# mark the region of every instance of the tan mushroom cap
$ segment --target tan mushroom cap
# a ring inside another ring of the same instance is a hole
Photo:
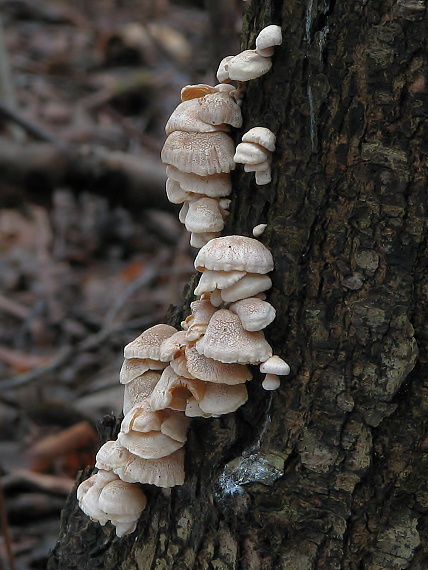
[[[125,359],[121,367],[119,379],[122,384],[126,384],[134,380],[146,372],[150,370],[163,370],[167,364],[155,360],[149,359],[144,359],[132,358],[130,359]]]
[[[117,440],[113,441],[108,441],[100,447],[96,455],[96,462],[95,466],[99,469],[110,471],[123,466],[127,463],[131,457],[131,455],[128,450],[123,447]]]
[[[272,350],[270,346],[267,342],[262,332],[249,332],[244,329],[238,316],[227,309],[219,309],[211,319],[204,336],[196,342],[196,348],[199,353],[218,361],[226,363],[254,364],[262,362],[268,359],[272,354]]]
[[[151,371],[146,372],[146,373],[125,385],[123,404],[123,412],[125,415],[134,407],[149,397],[161,376],[161,372]]]
[[[232,385],[218,384],[211,383],[213,384],[208,384],[203,399],[198,402],[200,409],[204,412],[214,416],[217,416],[233,412],[245,403],[248,398],[248,394],[246,386],[243,384]]]
[[[235,149],[233,141],[225,132],[201,133],[189,133],[181,131],[175,131],[168,136],[161,152],[161,158],[162,162],[173,166],[183,172],[188,172],[196,174],[200,176],[205,176],[223,172],[227,173],[235,168],[235,163],[233,159]]]
[[[155,459],[144,459],[134,456],[130,460],[124,467],[117,470],[118,474],[122,480],[131,483],[137,483],[150,484],[165,488],[169,488],[178,485],[182,485],[185,479],[184,464],[184,448],[179,449],[166,457]]]
[[[159,360],[159,348],[162,341],[169,337],[177,331],[174,327],[164,324],[158,324],[146,330],[134,340],[125,346],[124,351],[124,357],[128,359],[135,358],[142,359],[149,358],[155,360]]]
[[[248,131],[242,136],[242,142],[251,143],[257,144],[271,152],[275,151],[276,136],[271,130],[266,127],[257,126],[252,128]]]
[[[162,416],[161,432],[166,435],[177,441],[184,442],[187,440],[187,432],[189,425],[189,420],[182,411],[170,410],[169,409],[158,412]]]
[[[224,226],[224,217],[222,214],[218,201],[212,198],[206,197],[202,197],[189,203],[189,208],[185,218],[185,227],[190,232],[202,233],[207,232],[221,232]]]
[[[110,515],[135,515],[141,513],[145,508],[147,501],[145,494],[139,486],[125,482],[119,479],[111,482],[106,485],[101,492],[99,498],[99,508]]]
[[[280,26],[276,25],[269,25],[261,30],[256,39],[256,51],[259,52],[259,50],[266,50],[275,46],[282,44],[282,31]]]
[[[240,107],[231,95],[230,91],[228,89],[219,91],[216,93],[206,95],[204,98],[198,101],[201,107],[200,114],[200,118],[205,122],[213,126],[220,125],[224,123],[235,128],[240,128],[242,125],[242,116]]]
[[[234,284],[247,274],[245,271],[221,271],[205,270],[202,274],[198,284],[194,291],[194,295],[200,295],[204,293],[209,293],[216,289],[224,289]]]
[[[188,346],[185,353],[188,369],[190,369],[195,377],[205,382],[214,383],[219,383],[229,385],[235,385],[244,383],[252,379],[252,373],[246,365],[231,363],[231,364],[220,362],[211,358],[206,357],[198,352],[194,346]]]
[[[185,347],[189,342],[186,336],[186,331],[177,331],[176,333],[167,339],[163,342],[160,348],[160,360],[164,362],[168,362],[174,359]]]
[[[175,440],[159,431],[155,431],[146,433],[134,432],[132,431],[128,433],[119,432],[118,437],[119,442],[133,454],[144,459],[154,459],[167,456],[183,446],[185,443]]]
[[[187,367],[187,363],[186,358],[183,354],[179,354],[181,355],[177,357],[170,362],[171,367],[177,375],[186,378],[195,378],[189,371]]]
[[[272,391],[278,389],[280,386],[280,379],[278,375],[272,374],[266,374],[266,375],[262,383],[263,390],[264,389],[268,391]]]
[[[207,84],[197,84],[193,85],[189,85],[185,86],[181,89],[181,101],[187,101],[193,99],[202,97],[210,93],[213,93],[217,91],[216,87],[211,86]]]
[[[187,401],[187,403],[185,413],[186,416],[190,418],[195,417],[201,417],[205,418],[212,417],[212,415],[208,413],[203,412],[199,406],[198,402],[192,397]]]
[[[276,355],[274,355],[260,365],[260,372],[269,374],[284,375],[288,375],[290,372],[290,367],[283,359]]]
[[[248,164],[252,165],[262,163],[260,162],[267,161],[270,157],[270,151],[268,151],[264,148],[257,144],[250,142],[242,142],[237,145],[236,150],[234,156],[234,161],[237,163]]]
[[[166,168],[166,175],[172,180],[178,182],[183,192],[191,194],[202,194],[212,198],[228,196],[232,190],[232,185],[230,175],[229,173],[221,173],[204,176],[199,176],[190,172],[183,172],[172,166],[168,165]]]
[[[237,271],[244,271],[250,273],[264,274],[272,271],[274,264],[271,252],[260,242],[256,239],[238,235],[231,235],[213,239],[201,249],[196,257],[194,265],[197,270],[202,272],[206,270]]]
[[[270,324],[275,319],[276,313],[275,309],[271,304],[256,297],[251,297],[249,298],[245,298],[230,305],[229,309],[238,315],[244,328],[248,331],[257,331],[261,330]]]
[[[227,62],[227,71],[228,75],[231,80],[248,81],[259,77],[267,73],[271,69],[272,63],[270,59],[259,55],[255,50],[245,50],[232,58],[231,60]]]
[[[254,297],[258,294],[271,288],[272,282],[269,276],[249,273],[247,275],[231,286],[220,291],[221,298],[227,303],[232,303],[236,301],[250,297]]]
[[[203,396],[205,388],[205,383],[197,379],[191,379],[178,376],[169,365],[163,373],[161,379],[152,394],[150,400],[150,404],[153,411],[162,410],[168,408],[181,411],[185,411],[188,398],[193,396],[199,401]]]
[[[140,402],[137,406],[133,407],[124,417],[121,424],[121,431],[128,434],[131,430],[143,433],[146,433],[152,431],[161,431],[162,417],[161,415],[151,410],[148,397]]]

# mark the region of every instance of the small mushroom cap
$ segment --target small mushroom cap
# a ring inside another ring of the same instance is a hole
[[[220,383],[230,385],[242,384],[252,379],[252,374],[247,366],[240,364],[229,364],[220,362],[207,357],[199,353],[195,347],[190,346],[186,348],[186,358],[187,364],[195,377],[205,382],[214,383]]]
[[[146,373],[125,385],[123,404],[123,412],[125,415],[134,407],[138,405],[150,396],[161,376],[161,372],[151,371],[146,372]]]
[[[224,303],[224,302],[221,296],[221,290],[216,288],[214,291],[210,293],[209,297],[211,304],[217,308],[220,308]]]
[[[131,483],[137,483],[150,484],[165,488],[169,488],[178,485],[183,485],[185,476],[184,469],[184,448],[179,449],[166,457],[155,459],[143,459],[135,456],[134,455],[124,468],[118,469],[118,474],[122,480]]]
[[[271,304],[256,297],[250,297],[238,301],[230,305],[229,309],[238,315],[244,328],[248,331],[257,331],[261,330],[270,324],[274,319],[277,313]]]
[[[194,295],[200,295],[204,293],[208,293],[214,291],[214,289],[221,289],[229,287],[246,275],[246,271],[221,271],[205,270],[202,274],[198,284],[194,291]]]
[[[237,235],[231,235],[213,239],[200,250],[195,259],[195,268],[202,272],[206,270],[237,271],[244,271],[250,273],[264,274],[272,271],[274,264],[271,252],[259,241],[248,237]]]
[[[184,323],[187,331],[186,337],[189,341],[196,340],[202,336],[205,333],[206,327],[211,317],[217,309],[211,304],[209,300],[199,300],[191,303],[191,307],[192,313],[186,319]],[[184,373],[183,376],[187,377]]]
[[[235,128],[240,128],[242,125],[242,116],[240,107],[235,101],[228,90],[206,95],[203,99],[199,101],[201,107],[200,116],[203,121],[213,126],[225,124],[229,125]]]
[[[130,359],[125,359],[121,368],[120,373],[120,381],[122,384],[126,384],[134,380],[146,372],[150,370],[163,370],[167,364],[155,360],[149,359],[144,359],[132,358]]]
[[[95,466],[99,469],[110,471],[125,465],[131,456],[128,450],[123,447],[117,440],[113,441],[107,441],[98,451],[96,455],[96,462]]]
[[[263,223],[265,224],[259,224],[254,227],[252,231],[254,237],[257,237],[261,236],[264,232],[267,226],[267,224]]]
[[[181,355],[177,357],[170,362],[171,367],[177,375],[186,378],[195,378],[189,371],[187,367],[187,363],[186,358],[182,353]]]
[[[258,126],[251,129],[245,133],[242,137],[242,142],[253,143],[257,144],[271,152],[275,150],[276,137],[274,133],[269,129],[265,127]]]
[[[249,142],[242,142],[237,145],[236,150],[234,157],[234,161],[237,163],[248,164],[258,164],[269,159],[270,155],[269,151],[259,145],[255,143]]]
[[[266,375],[262,383],[263,390],[264,389],[268,391],[272,391],[278,389],[280,386],[280,377],[274,374],[266,374]]]
[[[118,437],[119,442],[133,454],[144,459],[154,459],[167,456],[183,446],[185,443],[175,440],[159,431],[155,431],[146,433],[134,432],[132,431],[128,433],[119,432]]]
[[[140,487],[120,480],[109,482],[102,490],[99,497],[99,508],[110,515],[139,515],[144,509],[147,502],[145,494]]]
[[[207,244],[211,240],[220,236],[220,232],[207,232],[199,233],[191,232],[190,239],[190,245],[195,248],[200,248]]]
[[[217,91],[216,87],[211,86],[206,84],[198,84],[194,85],[187,85],[181,89],[181,100],[184,101],[202,97],[210,93],[213,93]]]
[[[202,194],[211,197],[222,197],[227,196],[231,193],[232,187],[230,174],[226,173],[222,173],[205,176],[199,176],[193,173],[181,172],[177,168],[168,165],[166,168],[166,173],[169,178],[179,183],[183,192],[195,194]]]
[[[230,80],[228,69],[229,62],[235,57],[233,56],[226,56],[226,57],[222,59],[219,65],[216,76],[218,80],[218,81],[222,83]]]
[[[115,527],[116,535],[118,538],[122,538],[122,537],[132,533],[135,531],[137,525],[138,519],[133,522],[120,522],[113,520],[111,521],[112,523]]]
[[[156,360],[159,360],[159,348],[162,341],[169,337],[177,331],[174,327],[164,324],[158,324],[148,329],[131,342],[124,347],[124,357],[128,359],[134,358],[143,359],[148,358]]]
[[[91,520],[99,522],[101,525],[105,525],[109,519],[109,515],[105,512],[99,507],[99,499],[102,489],[102,487],[96,485],[92,485],[88,490],[82,497],[79,503],[81,509]]]
[[[235,151],[233,140],[225,132],[201,133],[191,133],[179,131],[175,131],[168,136],[161,152],[161,160],[166,164],[173,166],[179,170],[196,174],[200,176],[205,176],[223,172],[228,173],[236,167],[233,158]]]
[[[277,45],[282,45],[282,31],[280,26],[274,25],[269,25],[261,30],[256,39],[256,50],[266,50],[267,48],[271,48]]]
[[[245,384],[239,384],[235,385],[213,384],[208,384],[203,399],[199,403],[200,409],[204,412],[214,416],[217,416],[233,412],[246,402],[248,398],[248,394]]]
[[[153,411],[169,408],[176,410],[185,411],[187,401],[192,395],[199,401],[203,396],[205,388],[205,383],[197,379],[191,379],[178,376],[169,365],[163,373],[161,379],[152,394],[150,400],[150,404]]]
[[[271,279],[267,275],[253,274],[249,273],[240,280],[231,286],[220,291],[221,298],[227,303],[232,303],[236,301],[250,297],[254,297],[261,292],[270,289],[272,285]]]
[[[185,218],[185,226],[188,231],[197,233],[214,232],[221,232],[224,226],[224,219],[217,200],[207,197],[202,197],[190,203],[188,211]]]
[[[256,171],[255,174],[255,180],[257,185],[265,185],[271,182],[271,171],[269,167],[268,169],[264,170]]]
[[[253,363],[253,364],[262,362],[268,359],[272,354],[272,350],[265,338],[263,333],[259,331],[255,332],[249,332],[244,329],[238,316],[227,309],[219,309],[213,316],[210,321],[204,336],[196,342],[196,350],[201,354],[224,363],[237,363],[244,364]]]
[[[270,59],[257,54],[255,50],[245,50],[232,58],[227,64],[227,71],[228,75],[231,80],[248,81],[259,77],[265,74],[270,70],[272,63]],[[217,74],[218,79],[220,79]]]
[[[152,411],[147,398],[139,403],[138,406],[133,407],[124,417],[121,424],[121,431],[128,434],[131,430],[143,433],[146,433],[152,431],[161,431],[162,417],[157,413]]]
[[[169,135],[173,132],[178,131],[204,133],[208,133],[220,131],[229,131],[230,127],[224,124],[214,125],[209,124],[200,119],[198,115],[199,110],[197,106],[201,99],[191,99],[193,100],[184,101],[174,110],[166,124],[165,129],[166,134]]]
[[[282,359],[278,355],[274,355],[260,365],[260,372],[269,374],[284,375],[288,375],[290,372],[290,366]]]
[[[174,410],[163,410],[157,413],[162,415],[163,419],[161,427],[161,432],[166,435],[177,441],[180,441],[184,443],[187,439],[187,432],[189,425],[189,419],[185,416],[183,412]]]
[[[181,204],[191,199],[191,194],[183,190],[180,185],[177,181],[167,177],[166,184],[166,194],[169,201],[174,204]]]
[[[163,342],[160,348],[160,359],[164,362],[168,362],[172,360],[187,346],[188,342],[186,335],[186,331],[177,331],[176,333],[167,339]]]

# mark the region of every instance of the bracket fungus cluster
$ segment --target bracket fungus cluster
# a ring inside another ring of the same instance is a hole
[[[225,82],[213,87],[203,84],[186,86],[181,93],[182,100],[166,124],[167,139],[160,155],[167,168],[166,192],[171,203],[183,204],[179,217],[191,234],[191,245],[200,248],[195,260],[195,268],[201,273],[190,315],[181,323],[182,331],[163,323],[149,328],[126,346],[119,380],[124,385],[123,418],[117,440],[104,443],[96,455],[97,473],[79,485],[77,495],[80,507],[93,520],[103,525],[111,521],[119,537],[134,532],[139,517],[146,504],[146,497],[139,484],[152,484],[164,489],[184,484],[184,449],[191,417],[216,417],[233,412],[248,400],[246,384],[253,376],[250,366],[257,365],[264,378],[262,385],[265,390],[276,390],[280,384],[280,376],[290,374],[289,365],[273,352],[262,331],[275,319],[275,309],[266,299],[265,293],[273,284],[268,274],[275,267],[271,252],[257,239],[236,235],[220,237],[230,200],[226,198],[232,190],[230,172],[239,161],[247,172],[255,171],[257,185],[270,182],[270,157],[275,147],[275,135],[265,127],[256,127],[245,133],[236,151],[229,130],[241,127],[240,90]],[[256,37],[256,50],[248,50],[222,61],[218,73],[219,81],[245,81],[258,77],[270,69],[274,46],[281,43],[281,28],[269,25]],[[267,224],[258,224],[253,231],[253,236],[260,236]]]

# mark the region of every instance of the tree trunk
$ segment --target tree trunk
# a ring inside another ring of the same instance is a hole
[[[244,20],[245,46],[253,48],[256,34],[269,23],[281,24],[285,40],[274,56],[272,72],[248,85],[243,103],[244,131],[256,125],[269,126],[277,135],[272,184],[256,187],[253,175],[238,170],[227,232],[251,235],[252,227],[262,222],[269,224],[261,240],[272,249],[276,265],[269,300],[277,309],[277,318],[265,333],[275,352],[290,362],[292,373],[275,394],[262,391],[258,378],[251,383],[249,403],[234,414],[211,420],[193,420],[187,447],[186,485],[167,492],[148,487],[149,501],[134,535],[124,539],[114,539],[114,530],[98,526],[78,511],[74,497],[69,498],[60,539],[48,569],[240,569],[245,570],[424,569],[428,567],[427,479],[428,445],[425,416],[428,408],[427,356],[428,332],[427,212],[428,68],[426,2],[413,0],[306,0],[251,1]]]

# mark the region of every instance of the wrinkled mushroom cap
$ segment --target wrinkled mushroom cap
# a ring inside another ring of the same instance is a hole
[[[267,73],[270,69],[272,65],[271,59],[261,56],[254,50],[246,50],[231,58],[231,60],[227,62],[227,71],[228,75],[231,80],[248,81],[259,77]]]
[[[242,137],[242,142],[251,143],[257,144],[271,152],[275,150],[276,137],[274,133],[269,129],[265,127],[258,126],[254,127],[245,133]]]
[[[144,433],[152,431],[160,431],[161,429],[162,418],[156,413],[151,410],[148,398],[143,400],[136,406],[131,409],[124,417],[121,424],[121,431],[127,433],[131,430]]]
[[[184,448],[179,449],[166,457],[155,459],[143,459],[135,456],[122,468],[117,470],[118,474],[122,480],[131,483],[139,483],[156,485],[157,487],[167,488],[183,484],[185,476],[184,469]]]
[[[141,359],[150,358],[150,359],[159,360],[159,348],[162,341],[169,337],[177,331],[174,327],[164,324],[158,324],[146,330],[134,340],[125,346],[124,351],[124,357],[128,359],[135,358]]]
[[[273,270],[274,264],[271,252],[260,242],[256,239],[238,235],[231,235],[213,239],[200,250],[195,260],[195,268],[202,272],[206,269],[210,270],[233,271],[243,271],[251,273],[265,274]]]
[[[167,339],[163,342],[160,348],[160,359],[164,362],[168,362],[174,359],[178,353],[183,350],[188,343],[186,336],[186,331],[177,331],[176,333]]]
[[[227,309],[219,309],[213,316],[210,321],[204,336],[196,342],[196,348],[199,353],[218,361],[226,363],[238,363],[243,364],[254,363],[259,363],[268,359],[272,354],[272,350],[270,346],[267,342],[262,332],[249,332],[244,329],[238,316]]]
[[[186,348],[186,358],[188,369],[190,369],[195,377],[205,382],[233,385],[244,383],[252,379],[252,374],[247,366],[240,364],[235,364],[223,363],[203,355],[198,352],[195,347],[190,346]]]

